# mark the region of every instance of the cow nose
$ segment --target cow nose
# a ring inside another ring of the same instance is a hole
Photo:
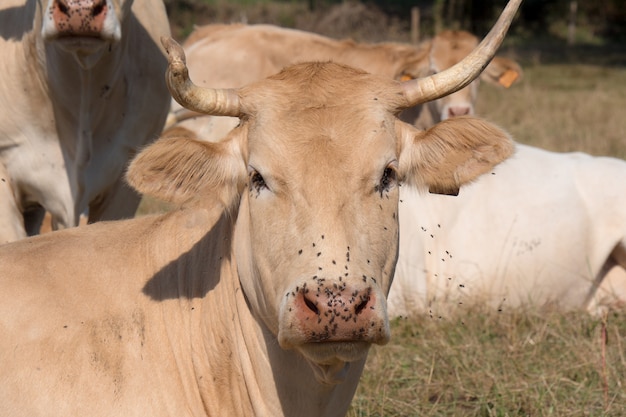
[[[384,343],[385,332],[380,330],[385,327],[384,313],[378,306],[376,293],[370,286],[358,288],[344,284],[313,288],[302,288],[296,295],[294,302],[296,321],[299,325],[299,333],[303,335],[305,343],[316,342],[365,341],[373,343]]]
[[[69,33],[77,35],[95,35],[101,32],[107,12],[106,0],[55,0],[53,11],[53,18],[60,33]]]
[[[451,117],[467,115],[471,114],[470,113],[470,107],[468,106],[452,106],[448,108],[448,116]]]

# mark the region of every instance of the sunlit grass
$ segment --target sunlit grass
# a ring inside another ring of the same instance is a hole
[[[519,85],[515,85],[508,90],[501,89],[487,85],[481,85],[477,113],[505,128],[520,142],[557,151],[582,151],[597,155],[608,155],[626,158],[626,119],[624,111],[626,107],[626,68],[582,65],[549,65],[524,67],[524,79]]]
[[[348,416],[567,416],[626,416],[626,391],[624,385],[626,374],[625,346],[626,322],[619,313],[610,314],[606,326],[608,338],[604,360],[602,354],[602,320],[583,313],[565,313],[554,311],[513,311],[497,313],[475,310],[444,321],[425,316],[395,321],[392,326],[392,341],[386,346],[373,348]]]

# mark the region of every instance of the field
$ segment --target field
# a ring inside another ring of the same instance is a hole
[[[387,346],[373,348],[350,411],[349,417],[383,416],[626,416],[626,316],[624,312],[612,312],[603,318],[590,317],[585,313],[567,313],[549,310],[532,310],[489,313],[477,309],[460,312],[444,320],[423,316],[393,321],[391,342]],[[590,47],[568,48],[561,44],[526,43],[510,41],[503,50],[504,55],[520,60],[525,70],[523,82],[506,90],[482,84],[477,113],[510,131],[517,141],[557,151],[578,151],[626,158],[626,47]],[[161,209],[157,202],[146,200],[140,209],[145,212]],[[284,22],[293,23],[297,20],[283,15]],[[184,27],[176,33],[186,33]]]

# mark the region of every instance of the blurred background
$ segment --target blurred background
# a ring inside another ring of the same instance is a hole
[[[222,22],[270,23],[282,26],[310,30],[331,35],[371,41],[391,40],[410,41],[411,25],[418,14],[420,36],[429,37],[443,29],[464,29],[480,35],[486,32],[507,2],[503,0],[281,0],[164,0],[177,36],[183,37],[190,32],[194,24]],[[582,44],[598,46],[626,42],[626,2],[622,0],[526,0],[522,4],[517,17],[510,30],[510,35],[519,41],[541,41],[555,43]]]
[[[626,158],[626,117],[622,117],[626,104],[626,0],[524,0],[499,53],[518,61],[524,69],[523,81],[506,90],[482,83],[476,113],[509,130],[518,141],[557,151],[583,151],[596,155],[609,155]],[[427,39],[443,29],[468,30],[481,38],[486,34],[505,5],[506,0],[282,0],[165,0],[174,37],[182,42],[196,25],[214,23],[266,23],[309,31],[340,39],[351,38],[357,41],[376,42],[388,41],[414,43]]]

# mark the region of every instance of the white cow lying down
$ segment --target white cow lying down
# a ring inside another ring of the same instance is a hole
[[[626,199],[622,190],[626,182],[626,162],[615,158],[595,157],[580,153],[559,154],[519,144],[514,156],[474,183],[461,189],[457,197],[429,194],[419,194],[403,186],[399,213],[401,226],[399,262],[389,298],[390,315],[404,315],[413,312],[427,312],[439,316],[452,304],[486,303],[496,308],[505,308],[529,304],[534,305],[554,304],[564,308],[586,308],[593,312],[600,305],[608,305],[626,302]]]

